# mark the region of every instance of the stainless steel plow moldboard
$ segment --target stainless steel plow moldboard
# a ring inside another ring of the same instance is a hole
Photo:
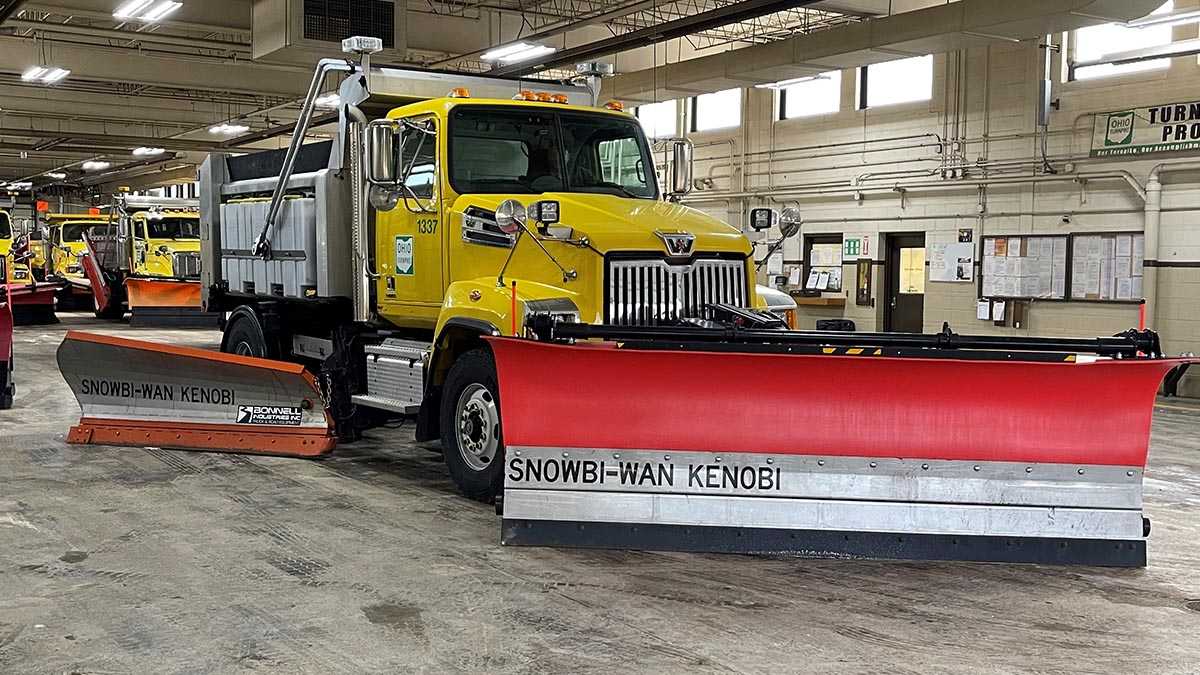
[[[83,416],[67,437],[69,442],[114,445],[152,446],[315,457],[333,449],[335,440],[316,381],[301,365],[102,335],[70,331],[57,352],[59,368],[80,404]]]
[[[502,540],[507,544],[786,554],[818,556],[1145,566],[1147,522],[1142,516],[1142,483],[1154,394],[1163,374],[1177,363],[1167,360],[1038,361],[649,350],[490,339],[496,358],[506,445]]]

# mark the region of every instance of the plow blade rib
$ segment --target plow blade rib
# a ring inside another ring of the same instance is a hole
[[[197,349],[70,331],[56,353],[60,370],[83,410],[80,422],[67,434],[70,443],[161,447],[311,457],[331,452],[336,440],[315,379],[300,365]]]
[[[1163,359],[1017,361],[976,358],[927,358],[646,350],[584,344],[562,345],[493,337],[506,448],[503,540],[508,544],[801,554],[811,556],[1067,563],[1126,566],[1145,565],[1142,483],[1154,397],[1163,375],[1180,362]]]

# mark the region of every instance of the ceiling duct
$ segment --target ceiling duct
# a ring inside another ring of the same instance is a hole
[[[733,88],[776,82],[836,70],[1002,42],[1013,42],[1109,22],[1126,22],[1145,16],[1161,6],[1162,0],[964,0],[848,25],[755,46],[620,75],[604,82],[605,96],[635,103],[658,101]]]
[[[340,49],[341,40],[353,36],[379,37],[384,43],[383,59],[404,60],[406,56],[405,2],[390,0],[254,0],[252,14],[252,55],[254,59],[267,57],[292,61],[310,59],[317,54],[327,55],[331,49]]]

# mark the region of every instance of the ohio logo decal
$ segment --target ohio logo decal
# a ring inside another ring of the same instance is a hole
[[[410,276],[414,275],[414,259],[413,236],[409,235],[400,235],[395,237],[395,275]]]
[[[1104,143],[1106,147],[1124,146],[1132,144],[1134,135],[1135,113],[1131,111],[1127,112],[1110,114],[1108,117],[1107,130]]]

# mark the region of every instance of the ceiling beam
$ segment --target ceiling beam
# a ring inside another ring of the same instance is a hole
[[[812,4],[818,0],[745,0],[641,29],[637,29],[608,38],[555,52],[547,60],[537,63],[514,64],[491,69],[488,74],[506,76],[527,75],[551,68],[571,66],[623,51],[643,47],[722,26]]]

